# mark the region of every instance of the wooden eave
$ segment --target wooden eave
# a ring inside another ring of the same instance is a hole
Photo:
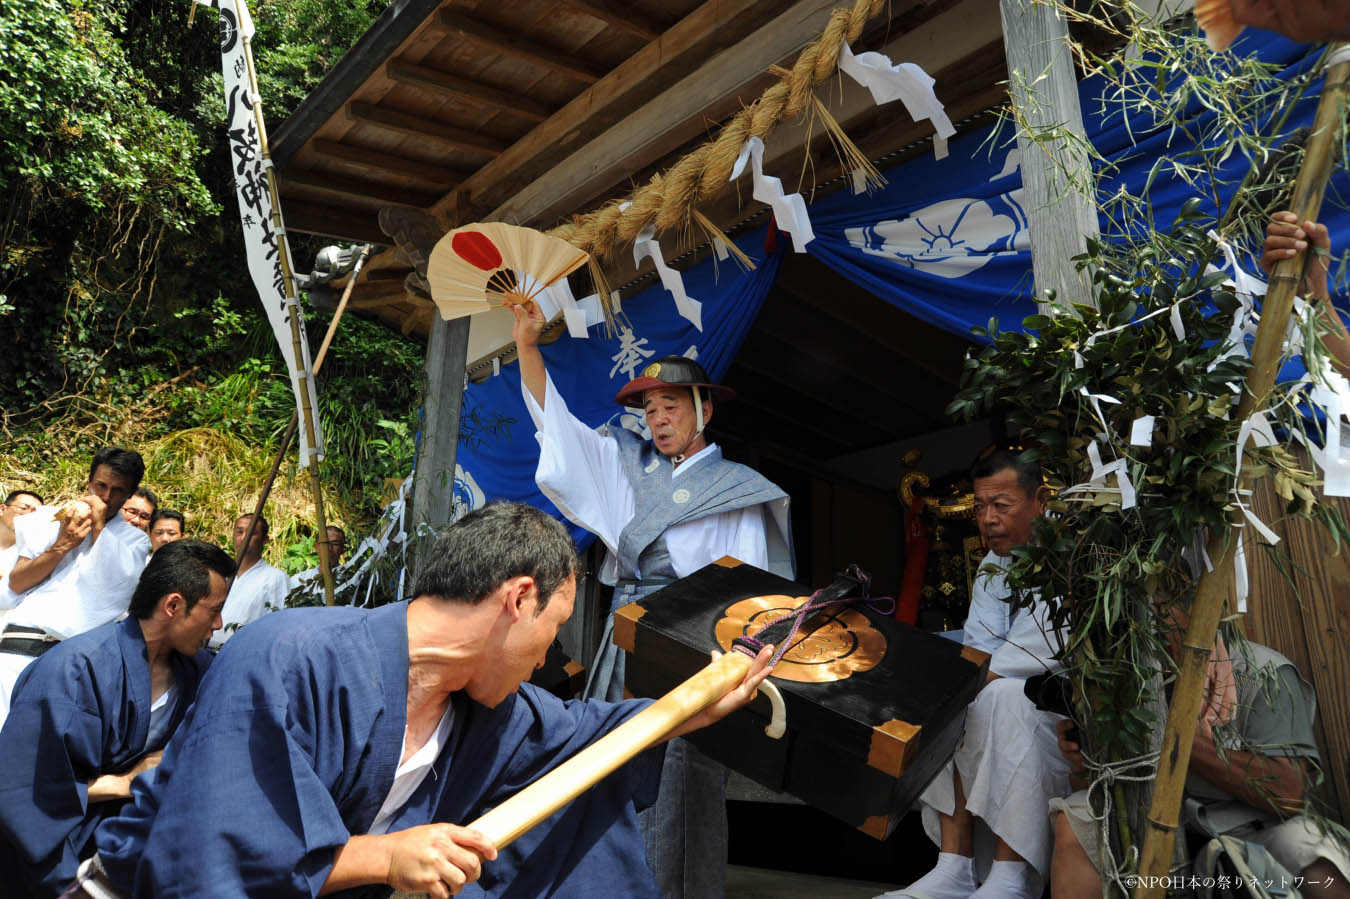
[[[773,83],[769,66],[786,63],[819,34],[839,0],[636,0],[520,0],[511,4],[441,0],[406,0],[392,5],[293,116],[276,129],[271,145],[289,228],[338,239],[389,244],[376,219],[382,206],[403,206],[431,212],[448,227],[475,220],[497,219],[544,228],[623,193],[714,133],[719,124]],[[1002,101],[1000,56],[997,7],[993,0],[948,0],[924,5],[903,0],[863,35],[859,48],[896,47],[900,54],[939,75],[939,96],[960,116]],[[844,127],[867,153],[878,156],[932,133],[927,123],[915,127],[900,109],[879,108],[845,90]],[[770,142],[769,166],[796,182],[805,158],[800,128]],[[727,230],[759,209],[731,188],[704,213]],[[385,292],[391,319],[406,333],[426,334],[426,307]],[[663,237],[669,259],[697,243],[701,235]],[[831,152],[817,145],[809,155],[816,179],[834,164]],[[389,266],[408,271],[392,251],[374,257],[367,272]],[[625,284],[637,272],[617,259],[610,281]],[[417,319],[405,328],[402,313]]]
[[[503,220],[545,229],[629,192],[715,134],[723,122],[773,84],[772,65],[791,65],[803,47],[818,38],[839,0],[636,0],[525,0],[507,5],[467,0],[410,0],[393,6],[274,136],[273,149],[289,228],[344,240],[389,244],[376,218],[384,206],[409,207],[436,216],[446,229],[475,220]],[[776,285],[729,376],[741,384],[747,402],[719,417],[729,436],[780,428],[772,442],[789,448],[795,416],[781,398],[820,406],[812,420],[831,434],[810,445],[818,459],[942,427],[946,392],[955,387],[966,344],[855,289],[831,288],[823,271],[790,259],[794,277]],[[882,50],[894,60],[916,62],[936,78],[938,96],[954,121],[979,116],[1007,101],[998,0],[895,0],[886,19],[873,22],[853,48]],[[880,107],[849,79],[834,78],[817,92],[865,155],[890,162],[932,151],[930,122],[913,123],[899,102]],[[396,249],[375,252],[353,290],[352,307],[414,337],[427,334],[435,308],[404,279],[412,270]],[[828,139],[800,121],[782,124],[767,140],[766,170],[805,191],[829,192],[848,182]],[[728,188],[699,210],[728,233],[763,221],[767,210],[749,197],[749,183]],[[660,237],[666,259],[684,268],[706,250],[706,234],[693,228]],[[653,276],[648,263],[639,271],[625,252],[605,265],[611,284],[632,293]],[[491,373],[486,358],[470,369],[471,378]],[[827,331],[836,349],[820,349],[815,337]],[[941,385],[939,392],[912,390],[918,382]]]

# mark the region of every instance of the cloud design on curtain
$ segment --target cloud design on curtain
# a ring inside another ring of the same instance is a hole
[[[1023,190],[1019,187],[1011,192],[987,199],[955,198],[941,201],[917,210],[903,218],[886,220],[870,225],[845,229],[845,238],[851,246],[866,254],[887,258],[896,263],[947,279],[960,278],[980,269],[1000,255],[1013,255],[1030,249],[1026,215],[1021,202]]]

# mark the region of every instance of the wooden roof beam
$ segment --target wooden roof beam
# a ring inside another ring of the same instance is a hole
[[[313,151],[319,155],[336,161],[355,164],[393,174],[407,176],[427,183],[440,190],[450,190],[462,183],[466,173],[462,170],[350,145],[327,139],[316,139],[310,144]]]
[[[799,0],[787,12],[766,21],[760,28],[708,60],[703,67],[673,85],[584,146],[556,162],[546,179],[534,180],[492,211],[490,219],[550,226],[559,215],[581,206],[610,186],[621,181],[707,131],[706,110],[742,92],[746,85],[762,79],[769,66],[800,50],[820,35],[830,9],[837,5],[837,0]],[[535,152],[545,152],[546,146],[536,143]],[[519,143],[532,142],[532,134]]]
[[[387,246],[391,241],[380,228],[375,213],[283,197],[281,206],[288,230],[348,241],[358,241]],[[304,269],[311,261],[298,267]]]
[[[604,72],[572,55],[500,29],[453,10],[442,8],[433,20],[437,28],[500,54],[541,66],[559,74],[592,84],[604,77]]]
[[[461,150],[468,150],[495,156],[503,152],[507,146],[504,142],[473,131],[455,127],[436,121],[363,102],[352,102],[347,105],[346,111],[349,118],[360,123],[381,129],[436,142]]]
[[[663,29],[630,8],[628,3],[618,3],[611,0],[558,0],[560,5],[574,10],[648,42],[656,40]]]
[[[768,63],[784,59],[817,37],[835,0],[803,0],[742,41],[712,59],[696,73],[673,86],[550,168],[549,178],[533,180],[497,207],[486,217],[547,227],[562,214],[576,209],[687,142],[705,128],[700,114],[717,99],[734,96],[744,85],[762,75]],[[1002,38],[996,0],[964,0],[916,30],[899,37],[882,50],[895,62],[916,62],[931,74]],[[829,82],[816,89],[841,124],[876,107],[869,92],[846,77],[841,83]],[[787,123],[766,143],[765,168],[800,146],[801,132],[787,130],[801,122]],[[489,165],[466,181],[461,190],[473,190]],[[536,135],[538,129],[511,149],[513,155]],[[899,103],[893,103],[897,116],[906,115]]]
[[[393,60],[386,64],[386,76],[400,84],[419,89],[446,99],[465,100],[537,122],[543,121],[553,113],[554,109],[531,98],[429,67],[399,60]]]
[[[349,308],[356,309],[371,309],[398,304],[410,305],[414,310],[435,309],[434,302],[401,290],[369,295],[357,298],[354,291],[353,296],[349,301]]]
[[[459,190],[446,195],[432,212],[456,224],[484,218],[487,213],[551,169],[563,151],[582,146],[619,120],[623,109],[638,107],[660,92],[660,85],[675,81],[695,71],[720,49],[735,43],[767,17],[778,15],[790,0],[708,0],[671,27],[658,40],[647,45],[577,97],[498,157],[474,173]]]
[[[435,202],[435,195],[421,192],[393,187],[377,182],[371,182],[325,173],[290,167],[282,179],[283,187],[303,187],[349,198],[378,200],[385,204],[396,204],[424,208]]]

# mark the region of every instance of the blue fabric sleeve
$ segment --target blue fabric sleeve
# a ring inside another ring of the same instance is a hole
[[[74,878],[82,852],[87,848],[100,815],[97,807],[91,814],[87,807],[87,781],[100,774],[103,738],[100,716],[61,693],[44,689],[44,682],[21,678],[15,692],[16,700],[0,734],[0,756],[7,772],[0,782],[0,877],[9,886],[24,884],[26,896],[57,896]],[[31,674],[35,666],[30,665],[25,674]]]
[[[197,703],[152,776],[135,781],[132,801],[98,832],[98,849],[112,881],[135,896],[162,899],[209,896],[270,897],[316,895],[327,877],[337,849],[350,837],[328,785],[319,776],[327,754],[343,754],[346,744],[337,721],[315,729],[285,699],[280,677],[266,669],[247,671],[247,688],[216,692],[216,675],[238,677],[242,672],[223,654],[207,674]]]

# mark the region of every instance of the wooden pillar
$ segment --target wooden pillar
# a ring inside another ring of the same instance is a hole
[[[426,523],[438,528],[450,522],[453,509],[454,481],[470,321],[466,316],[447,322],[436,316],[431,327],[426,359],[427,383],[423,407],[422,435],[415,476],[412,515],[414,524]]]
[[[1072,258],[1086,251],[1086,237],[1097,238],[1099,230],[1090,162],[1079,141],[1086,141],[1067,26],[1052,4],[1030,0],[999,0],[1012,101],[1017,112],[1017,136],[1037,295],[1042,298],[1046,290],[1054,290],[1060,303],[1078,303],[1095,306],[1088,274],[1076,272]],[[1044,139],[1052,128],[1077,136],[1077,140],[1060,136]]]

